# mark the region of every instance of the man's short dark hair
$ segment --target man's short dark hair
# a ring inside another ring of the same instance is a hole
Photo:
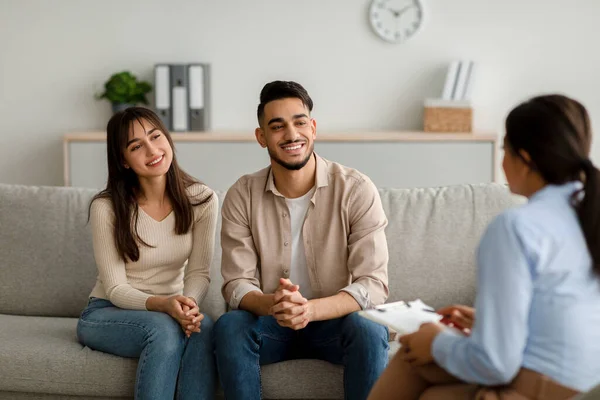
[[[304,105],[308,108],[309,112],[311,112],[313,108],[313,102],[306,90],[298,83],[291,81],[274,81],[266,84],[263,88],[260,94],[260,103],[257,110],[257,116],[259,124],[264,115],[264,109],[266,104],[272,101],[288,98],[297,98],[301,100]]]

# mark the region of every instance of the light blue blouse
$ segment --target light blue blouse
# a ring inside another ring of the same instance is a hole
[[[580,391],[586,391],[600,382],[600,279],[592,270],[591,258],[575,211],[570,202],[572,193],[582,186],[578,181],[561,185],[548,185],[533,195],[527,205],[505,211],[490,224],[482,239],[477,253],[478,273],[478,292],[475,304],[476,320],[470,337],[465,337],[446,331],[437,336],[433,344],[433,356],[438,364],[456,377],[468,382],[489,385],[503,384],[511,381],[522,366],[546,375],[559,383]]]

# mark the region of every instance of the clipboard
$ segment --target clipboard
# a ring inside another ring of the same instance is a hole
[[[419,330],[422,323],[436,323],[441,321],[443,316],[436,313],[434,309],[424,303],[419,299],[409,302],[400,301],[381,305],[369,310],[362,310],[357,313],[361,316],[368,319],[385,326],[401,335],[410,334]]]

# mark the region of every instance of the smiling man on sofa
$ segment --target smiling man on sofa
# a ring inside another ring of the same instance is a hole
[[[261,399],[260,366],[292,359],[305,358],[320,359],[344,366],[344,389],[346,399],[364,399],[388,361],[388,329],[357,316],[356,311],[384,303],[388,295],[388,249],[384,230],[387,224],[378,191],[368,177],[355,170],[321,158],[313,151],[317,123],[311,116],[313,102],[304,88],[295,82],[274,81],[262,89],[257,113],[259,126],[256,130],[257,142],[270,153],[270,166],[256,173],[241,177],[228,191],[222,209],[222,266],[224,298],[233,310],[219,318],[214,328],[216,358],[222,386],[227,399]]]

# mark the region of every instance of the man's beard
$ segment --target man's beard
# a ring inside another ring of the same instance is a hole
[[[288,163],[278,158],[274,151],[267,147],[270,158],[276,162],[283,167],[289,170],[299,170],[303,168],[308,162],[313,155],[314,147],[314,143],[312,143],[307,155],[304,159],[298,162],[294,163]]]

